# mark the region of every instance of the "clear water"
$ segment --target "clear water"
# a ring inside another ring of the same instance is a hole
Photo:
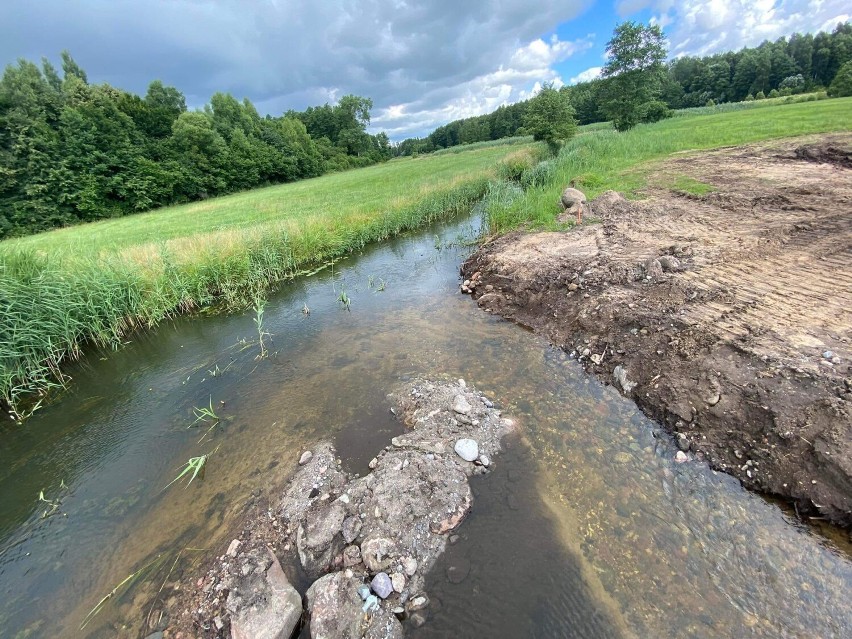
[[[409,631],[412,637],[478,636],[605,637],[852,637],[851,571],[848,537],[834,530],[823,536],[797,524],[780,507],[742,489],[736,481],[697,463],[674,464],[672,442],[629,401],[585,375],[574,362],[531,333],[483,313],[457,291],[459,265],[469,250],[457,243],[476,236],[476,217],[382,244],[316,275],[285,286],[267,302],[264,320],[270,356],[261,360],[252,313],[183,318],[137,337],[118,352],[93,353],[73,369],[71,389],[21,426],[6,425],[0,437],[0,635],[14,637],[145,637],[163,605],[155,596],[161,584],[189,576],[202,548],[219,554],[255,495],[267,495],[294,470],[299,453],[318,439],[334,438],[347,467],[363,473],[369,460],[400,429],[388,412],[387,393],[414,376],[462,377],[490,395],[521,424],[521,437],[511,440],[490,476],[474,480],[475,509],[428,580],[433,603],[426,625]],[[110,601],[83,631],[79,628],[88,612],[121,581],[159,556],[156,570]],[[165,488],[189,458],[211,452],[204,474],[190,485]],[[208,428],[193,424],[193,409],[211,402],[223,421],[199,443]],[[469,567],[468,577],[458,585],[445,579],[450,565]],[[337,298],[343,288],[352,301],[348,312]]]

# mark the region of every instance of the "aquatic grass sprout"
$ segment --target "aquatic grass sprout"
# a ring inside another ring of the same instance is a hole
[[[166,490],[186,476],[190,475],[185,487],[187,488],[200,473],[202,480],[207,461],[212,454],[218,450],[218,445],[214,450],[206,454],[199,456],[190,458],[177,476],[167,485],[162,490]]]

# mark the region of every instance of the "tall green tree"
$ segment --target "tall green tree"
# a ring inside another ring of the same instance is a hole
[[[524,119],[524,128],[537,141],[544,141],[553,153],[557,152],[561,144],[573,137],[576,132],[577,126],[574,110],[569,101],[567,92],[561,92],[553,87],[553,83],[544,85],[537,95],[529,102]]]
[[[617,26],[607,46],[608,59],[601,75],[608,80],[604,92],[603,112],[613,123],[617,130],[624,131],[634,126],[642,120],[644,107],[658,98],[665,70],[664,63],[667,53],[666,42],[662,31],[658,25],[646,26],[636,22],[628,21]]]

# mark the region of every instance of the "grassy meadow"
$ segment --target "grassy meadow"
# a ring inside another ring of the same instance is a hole
[[[778,103],[768,108],[748,108],[704,114],[685,114],[652,124],[643,124],[623,133],[597,126],[593,129],[581,128],[579,134],[562,148],[557,157],[530,170],[522,179],[529,188],[515,198],[499,198],[488,207],[491,233],[502,233],[521,226],[532,229],[556,229],[557,201],[562,190],[572,178],[590,199],[611,188],[633,197],[647,185],[647,176],[655,168],[654,163],[676,152],[697,151],[801,135],[852,130],[852,97],[790,104]]]
[[[538,156],[538,145],[489,145],[452,154],[403,159],[365,168],[110,220],[62,229],[0,243],[0,398],[13,415],[22,416],[21,399],[63,383],[62,362],[77,356],[86,343],[116,347],[131,330],[154,325],[170,315],[217,303],[233,306],[246,305],[261,296],[269,285],[377,241],[468,210],[508,168],[531,166]]]

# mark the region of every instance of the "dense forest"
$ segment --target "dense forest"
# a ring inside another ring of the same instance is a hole
[[[227,93],[216,93],[202,110],[188,111],[182,92],[154,80],[143,97],[106,85],[89,85],[85,71],[66,52],[62,53],[62,74],[46,59],[40,66],[24,60],[7,67],[0,83],[0,237],[22,235],[81,222],[120,216],[170,204],[200,199],[264,185],[320,175],[324,172],[368,165],[392,156],[388,136],[366,134],[372,101],[358,96],[345,96],[336,104],[310,108],[303,112],[290,111],[282,117],[261,117],[249,100],[239,101]]]
[[[797,34],[736,52],[727,52],[704,57],[680,57],[668,63],[659,85],[657,99],[671,109],[677,109],[795,94],[828,89],[841,67],[852,60],[852,23],[839,24],[831,33]],[[396,155],[411,155],[459,145],[527,134],[525,122],[530,100],[498,108],[490,114],[454,121],[438,128],[425,138],[413,138],[402,141],[395,148]],[[567,96],[579,125],[609,120],[608,113],[601,107],[605,104],[608,85],[613,80],[609,78],[563,87],[560,91]]]

